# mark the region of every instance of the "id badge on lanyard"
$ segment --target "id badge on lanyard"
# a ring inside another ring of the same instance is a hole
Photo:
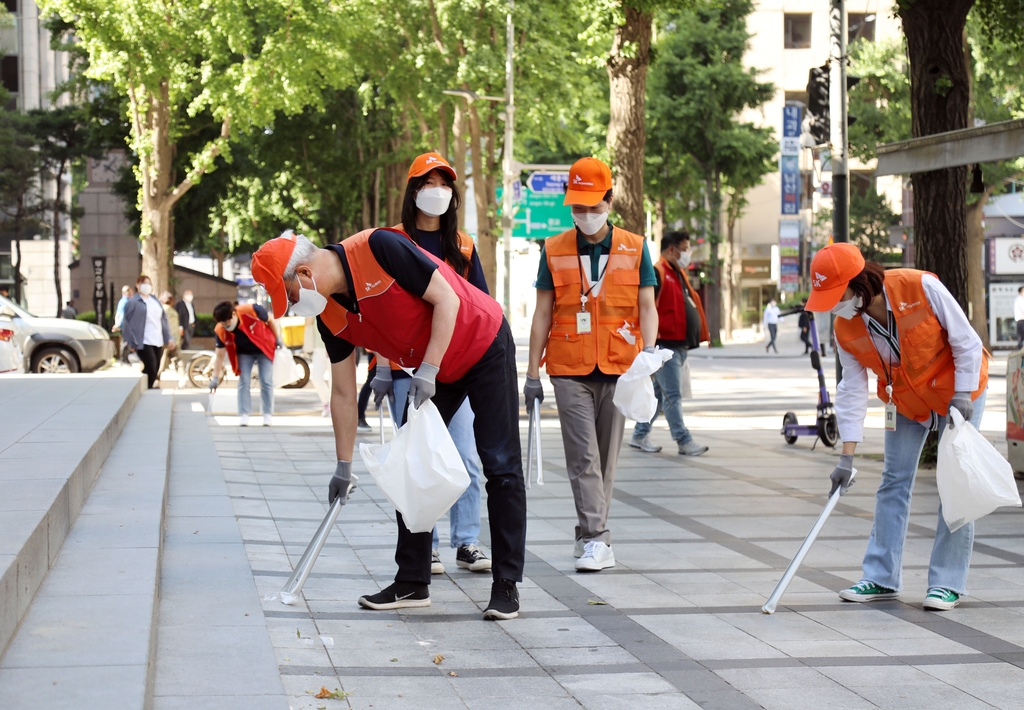
[[[894,432],[896,429],[896,417],[897,411],[896,406],[893,402],[892,397],[892,388],[891,384],[886,386],[886,390],[889,400],[885,407],[885,430]]]
[[[592,329],[590,312],[586,310],[586,303],[588,299],[586,295],[581,294],[581,311],[576,313],[576,318],[577,334],[590,334]]]

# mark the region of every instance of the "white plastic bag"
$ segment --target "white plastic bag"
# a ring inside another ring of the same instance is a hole
[[[273,361],[272,383],[274,388],[280,388],[297,381],[301,376],[298,371],[292,352],[286,348],[277,348]]]
[[[428,400],[420,409],[409,406],[407,421],[390,442],[383,444],[360,443],[360,454],[370,474],[389,502],[400,512],[407,527],[412,533],[430,532],[438,519],[444,515],[468,487],[470,480],[462,459],[435,405]]]
[[[993,446],[969,422],[965,422],[959,411],[951,407],[949,415],[954,427],[943,431],[939,444],[937,468],[937,485],[946,524],[953,531],[990,513],[998,507],[1009,506],[1020,507],[1022,503],[1018,493],[1011,466]]]
[[[682,399],[693,399],[692,386],[692,377],[689,363],[689,359],[685,359],[683,364],[681,378]]]
[[[656,412],[657,404],[651,376],[673,357],[672,350],[657,348],[654,353],[640,352],[627,371],[618,378],[613,398],[613,402],[626,417],[639,422],[649,422]]]

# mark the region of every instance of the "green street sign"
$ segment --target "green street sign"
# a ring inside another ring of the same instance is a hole
[[[535,239],[542,239],[560,234],[574,227],[569,206],[562,205],[563,198],[562,194],[550,194],[536,193],[525,187],[522,191],[522,199],[514,205],[513,220],[513,237]],[[499,218],[501,216],[502,196],[502,187],[496,189]]]

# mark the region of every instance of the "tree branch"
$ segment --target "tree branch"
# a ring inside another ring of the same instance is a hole
[[[173,206],[205,173],[209,172],[209,167],[221,153],[224,143],[230,138],[231,118],[229,113],[222,122],[221,134],[219,139],[210,143],[204,151],[194,168],[185,178],[168,196],[169,205]]]

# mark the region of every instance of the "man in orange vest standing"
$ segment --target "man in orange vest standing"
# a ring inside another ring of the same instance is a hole
[[[865,261],[858,248],[848,243],[835,243],[820,250],[811,262],[812,291],[806,306],[809,311],[834,313],[836,350],[843,367],[843,379],[837,387],[835,407],[843,448],[839,463],[831,474],[832,492],[840,488],[844,494],[852,482],[854,453],[861,439],[868,402],[868,371],[878,378],[877,395],[886,404],[884,460],[881,483],[876,496],[874,519],[859,583],[840,592],[840,598],[853,603],[897,599],[902,589],[902,557],[909,521],[911,494],[921,451],[930,430],[944,431],[949,410],[954,408],[976,427],[980,426],[987,390],[989,356],[960,306],[934,274],[913,269],[885,269],[881,265]],[[951,532],[943,517],[940,503],[936,534],[931,555],[924,609],[940,611],[954,608],[965,593],[973,541],[973,521]]]
[[[658,319],[658,346],[672,351],[673,356],[654,376],[659,398],[659,409],[663,410],[679,455],[698,456],[708,451],[708,447],[695,442],[684,423],[682,408],[682,376],[689,349],[698,348],[701,342],[709,342],[710,338],[700,298],[687,279],[686,272],[690,262],[690,235],[685,231],[672,231],[664,234],[661,241],[661,258],[655,267],[661,277],[661,287],[657,295]],[[637,422],[629,446],[651,453],[658,453],[662,447],[652,443],[648,438],[652,422]]]
[[[564,204],[570,206],[576,228],[545,240],[536,284],[537,297],[531,332],[528,372],[524,391],[528,412],[544,399],[538,372],[543,359],[554,389],[570,482],[578,516],[574,549],[577,572],[599,571],[615,565],[607,523],[625,418],[612,401],[618,376],[626,372],[640,350],[654,349],[658,328],[658,314],[654,296],[656,277],[643,237],[613,226],[607,219],[613,202],[611,173],[607,165],[594,158],[583,158],[571,166]]]
[[[256,304],[235,305],[227,300],[216,305],[212,313],[217,323],[215,327],[215,354],[210,390],[217,391],[222,373],[225,352],[234,372],[239,376],[238,393],[238,410],[241,426],[247,426],[251,412],[250,378],[253,366],[257,366],[259,374],[262,411],[264,426],[272,425],[273,403],[273,361],[277,345],[283,346],[277,324],[264,307]]]
[[[349,489],[357,420],[355,345],[375,351],[380,358],[414,370],[408,393],[409,406],[418,408],[432,399],[447,426],[467,397],[475,414],[473,428],[486,482],[493,579],[490,601],[484,611],[484,619],[502,620],[516,618],[520,607],[516,582],[521,582],[525,562],[526,502],[519,434],[518,384],[514,340],[499,303],[458,275],[451,267],[419,247],[405,233],[393,228],[364,232],[319,250],[306,237],[289,232],[264,244],[252,258],[252,275],[270,294],[275,314],[283,314],[290,302],[296,316],[315,317],[332,365],[331,413],[336,441],[337,465],[329,487],[329,503]],[[362,607],[378,610],[430,606],[432,533],[411,533],[398,512],[397,574],[393,585],[357,600]]]

